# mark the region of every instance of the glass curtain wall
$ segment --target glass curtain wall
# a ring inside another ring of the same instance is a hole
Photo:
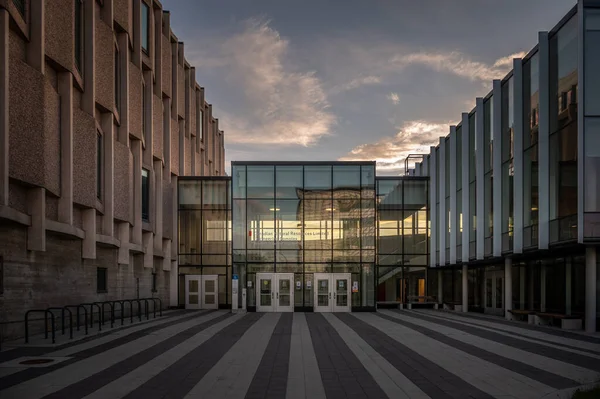
[[[577,118],[578,106],[577,102],[578,76],[578,30],[577,17],[572,17],[550,40],[550,214],[550,241],[554,242],[577,239],[577,137],[578,131]]]
[[[449,137],[446,137],[445,142],[445,157],[444,174],[445,192],[446,196],[445,199],[445,203],[446,215],[444,215],[446,221],[445,242],[445,260],[446,264],[449,264],[450,240],[450,231],[453,226],[450,205],[450,153],[451,155],[450,146],[450,142]]]
[[[436,189],[436,205],[435,203],[436,210],[435,214],[436,222],[436,232],[433,233],[437,235],[440,227],[441,216],[440,213],[440,196],[439,183],[437,183],[441,177],[440,172],[440,150],[438,146],[434,150],[434,154],[436,161],[436,168],[435,172],[436,180],[436,184],[438,185],[438,189]],[[439,236],[435,241],[436,245],[435,252],[436,257],[435,262],[436,266],[440,264],[440,241]]]
[[[493,110],[493,97],[484,101],[484,142],[483,146],[484,156],[484,238],[484,256],[492,256],[493,217],[493,139],[492,132]]]
[[[462,127],[457,125],[456,132],[456,154],[452,154],[456,157],[456,185],[457,189],[456,198],[456,212],[454,226],[459,230],[456,234],[457,239],[456,242],[456,255],[458,260],[462,260],[462,242],[463,222],[462,199]],[[462,261],[466,262],[467,258]]]
[[[378,302],[393,302],[422,301],[427,293],[427,267],[429,263],[428,188],[428,178],[377,178],[377,212],[378,216],[377,227],[378,252],[377,256],[378,274]]]
[[[512,251],[513,245],[514,205],[513,189],[514,171],[514,139],[514,78],[510,77],[507,81],[502,84],[502,110],[501,121],[502,129],[501,133],[502,175],[502,252]]]
[[[524,101],[524,113],[523,140],[524,156],[523,193],[524,227],[523,242],[524,248],[530,248],[537,247],[538,233],[538,207],[539,203],[538,156],[539,116],[539,58],[538,53],[534,53],[525,63],[523,69],[524,85],[523,83]]]
[[[358,290],[352,292],[352,307],[375,307],[375,168],[373,163],[331,164],[296,164],[288,163],[266,164],[254,164],[232,163],[233,189],[233,241],[234,269],[239,271],[241,285],[247,288],[247,306],[251,309],[256,306],[256,273],[262,272],[279,273],[295,273],[295,309],[313,308],[313,279],[314,273],[351,273],[353,286],[358,286]]]
[[[231,225],[230,186],[231,180],[227,177],[211,177],[187,179],[181,176],[178,180],[178,211],[179,241],[178,255],[179,271],[179,304],[185,303],[185,275],[218,275],[218,301],[219,307],[227,308],[231,306],[230,291],[231,293],[231,260],[230,249],[232,234]]]
[[[475,111],[469,115],[469,146],[471,149],[471,153],[469,157],[469,216],[471,223],[471,228],[469,234],[469,259],[476,259],[476,228],[477,224],[476,205],[476,154],[478,150],[475,131]]]

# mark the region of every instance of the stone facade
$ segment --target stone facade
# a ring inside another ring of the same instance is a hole
[[[178,175],[224,175],[224,136],[201,87],[195,79],[195,69],[185,60],[184,47],[170,28],[170,13],[156,0],[26,0],[24,10],[17,9],[20,2],[0,0],[0,256],[3,260],[0,296],[0,336],[5,340],[23,335],[23,315],[27,310],[97,301],[159,296],[165,305],[177,305],[177,254],[176,180]],[[143,188],[142,167],[148,171],[148,216],[142,221],[142,192]],[[97,268],[107,268],[107,291],[97,291]]]

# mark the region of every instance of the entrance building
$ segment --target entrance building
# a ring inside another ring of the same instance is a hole
[[[256,277],[258,286],[255,291],[257,296],[256,301],[257,307],[257,311],[266,312],[286,312],[293,311],[294,297],[294,290],[292,287],[294,281],[294,277],[293,273],[258,273]]]

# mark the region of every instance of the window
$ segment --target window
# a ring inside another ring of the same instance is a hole
[[[101,133],[97,131],[97,169],[96,173],[97,181],[97,198],[101,200],[102,194],[102,180],[103,174],[102,172],[103,168],[103,164],[102,160],[103,156],[103,137]]]
[[[75,64],[78,71],[82,74],[83,72],[83,37],[83,23],[84,19],[83,0],[74,0],[74,24],[75,36],[74,41],[75,49],[74,47],[75,55]]]
[[[148,223],[149,219],[149,171],[146,169],[142,169],[142,220]]]
[[[152,275],[152,292],[157,292],[157,273],[153,272]]]
[[[198,119],[197,123],[198,129],[198,137],[201,141],[203,138],[204,114],[202,109],[200,109],[198,115]]]
[[[23,17],[24,18],[25,18],[26,6],[26,0],[13,0],[13,3],[16,8]]]
[[[149,27],[149,15],[150,13],[148,5],[142,1],[142,6],[141,10],[142,16],[141,26],[142,44],[142,49],[147,55],[149,52],[149,44],[150,40],[149,35],[150,34]]]
[[[142,132],[144,140],[144,144],[147,146],[149,145],[149,141],[147,129],[148,123],[147,124],[148,110],[148,89],[144,80],[142,83]]]
[[[114,99],[116,111],[119,112],[120,108],[120,82],[121,78],[120,73],[120,64],[119,49],[115,46],[114,53]]]
[[[106,293],[107,291],[107,268],[104,268],[101,267],[97,268],[97,292],[100,293]]]

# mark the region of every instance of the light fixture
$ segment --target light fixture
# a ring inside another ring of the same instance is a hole
[[[336,211],[336,209],[334,208],[325,208],[325,210],[331,212]]]
[[[273,207],[268,210],[272,211],[280,211],[280,208],[273,208]]]
[[[537,207],[533,207],[532,206],[531,211],[538,211],[538,208]]]

